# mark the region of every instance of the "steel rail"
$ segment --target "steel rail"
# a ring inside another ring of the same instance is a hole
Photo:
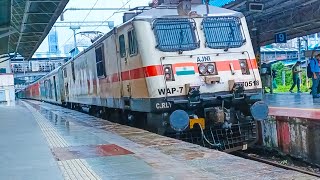
[[[252,160],[264,163],[281,168],[289,170],[291,170],[306,174],[320,178],[320,174],[315,173],[301,169],[294,167],[285,165],[275,162],[271,161],[256,157],[250,156],[248,154],[241,152],[240,153],[239,151],[231,153],[237,156],[242,157],[246,159]]]

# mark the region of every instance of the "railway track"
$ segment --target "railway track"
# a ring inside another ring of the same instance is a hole
[[[237,152],[233,152],[232,154],[243,158],[260,162],[264,163],[281,168],[289,170],[291,170],[299,172],[320,178],[320,174],[308,171],[298,168],[282,164],[281,164],[277,162],[272,161],[257,157],[251,156],[248,154],[243,152],[235,151]]]

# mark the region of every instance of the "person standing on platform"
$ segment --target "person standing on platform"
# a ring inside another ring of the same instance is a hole
[[[316,55],[316,57],[311,59],[310,62],[310,66],[312,74],[313,72],[312,81],[312,90],[311,95],[312,93],[313,98],[318,98],[320,97],[318,93],[317,94],[317,89],[319,84],[320,76],[320,69],[319,64],[320,58],[320,54]]]
[[[260,72],[262,84],[264,92],[264,93],[268,93],[266,89],[267,88],[271,89],[270,90],[270,93],[273,93],[271,78],[272,79],[271,65],[270,64],[262,63],[261,68],[261,72]]]
[[[301,73],[302,72],[301,67],[301,62],[299,61],[297,61],[295,65],[292,67],[292,71],[293,83],[289,91],[292,93],[293,93],[293,90],[296,85],[297,85],[298,93],[301,93],[300,89],[300,85]]]
[[[272,69],[272,80],[273,78],[272,83],[272,89],[277,89],[277,82],[276,81],[277,73],[275,69]]]

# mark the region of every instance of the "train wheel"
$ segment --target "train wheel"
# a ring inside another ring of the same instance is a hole
[[[121,123],[120,121],[121,124],[126,124],[131,125],[129,123],[129,119],[130,111],[124,110],[120,111],[121,115],[120,113],[121,121],[120,119]]]
[[[121,111],[120,111],[116,109],[109,109],[109,118],[108,120],[112,122],[119,123],[121,122]]]
[[[71,104],[72,103],[66,103],[66,107],[70,109],[72,109]]]
[[[105,107],[103,107],[102,112],[102,118],[106,120],[109,120],[110,119],[110,115],[111,113],[109,109]]]
[[[89,109],[89,113],[90,115],[95,116],[97,112],[97,110],[96,106],[90,106]]]
[[[165,135],[167,128],[167,126],[164,120],[164,118],[163,114],[149,113],[147,113],[146,124],[146,129],[147,129],[153,132],[161,135]]]
[[[100,118],[104,118],[106,113],[105,110],[105,108],[100,108],[100,106],[97,110],[96,116]]]
[[[142,112],[135,112],[133,113],[134,117],[134,126],[138,128],[145,129],[146,127],[147,114]]]
[[[81,105],[80,104],[76,104],[76,110],[82,112],[82,110],[83,110]]]

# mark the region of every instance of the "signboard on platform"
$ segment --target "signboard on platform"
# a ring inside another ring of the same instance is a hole
[[[279,33],[275,35],[275,43],[286,43],[287,41],[287,35],[284,31],[283,33]]]

